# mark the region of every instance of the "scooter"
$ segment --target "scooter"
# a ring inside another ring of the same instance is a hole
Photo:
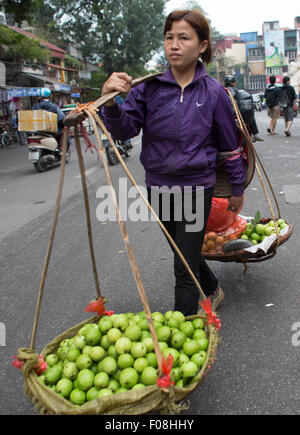
[[[37,172],[44,172],[50,167],[60,164],[62,157],[62,143],[63,135],[61,134],[56,135],[42,132],[37,132],[28,137],[28,143],[29,153],[28,158],[33,164]],[[70,162],[71,154],[70,143],[68,142],[66,158],[66,163]]]
[[[105,149],[108,161],[111,165],[115,165],[119,162],[117,156],[109,142],[104,134],[101,134],[101,137],[103,145]],[[124,156],[128,158],[130,157],[132,148],[133,148],[131,141],[130,139],[125,141],[117,140],[116,139],[115,144],[121,156]]]

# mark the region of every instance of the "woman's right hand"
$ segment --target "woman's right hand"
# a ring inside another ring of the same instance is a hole
[[[130,91],[132,84],[132,77],[130,76],[126,73],[121,72],[119,73],[113,73],[104,84],[102,88],[102,92],[101,95],[103,96],[112,92],[116,91],[122,93],[126,93],[126,94]],[[111,105],[114,103],[112,102],[108,103],[107,104],[107,105]]]

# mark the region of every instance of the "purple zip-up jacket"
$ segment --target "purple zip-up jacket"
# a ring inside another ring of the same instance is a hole
[[[104,105],[102,112],[106,126],[114,138],[123,140],[136,136],[143,128],[142,147],[140,158],[146,172],[146,186],[203,186],[209,188],[214,186],[216,179],[217,153],[238,150],[238,135],[231,104],[228,96],[222,85],[216,80],[208,76],[204,64],[198,63],[194,79],[183,91],[174,78],[170,67],[164,74],[149,82],[138,85],[131,90],[122,106],[115,104],[109,107]],[[232,186],[233,196],[241,196],[244,191],[244,185],[246,178],[246,171],[242,156],[225,161],[224,168],[228,173],[228,181]]]

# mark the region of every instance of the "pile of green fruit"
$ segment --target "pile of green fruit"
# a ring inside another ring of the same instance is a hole
[[[137,314],[132,313],[107,315],[101,317],[98,323],[89,323],[83,326],[73,338],[63,340],[56,353],[46,355],[47,370],[39,376],[39,380],[60,395],[69,400],[75,405],[81,405],[96,398],[156,384],[158,376],[157,371],[157,362],[152,339],[144,311]],[[198,318],[191,321],[186,320],[183,314],[178,311],[169,311],[164,314],[157,312],[153,313],[152,317],[162,355],[167,358],[170,353],[174,358],[171,378],[177,387],[184,387],[193,381],[207,358],[208,339],[204,330],[205,324],[204,319]]]
[[[277,233],[276,230],[274,221],[270,220],[267,224],[258,223],[252,222],[254,223],[248,223],[240,238],[242,239],[251,241],[253,245],[261,243],[265,238]],[[288,225],[284,219],[279,219],[276,221],[279,231],[279,232]]]

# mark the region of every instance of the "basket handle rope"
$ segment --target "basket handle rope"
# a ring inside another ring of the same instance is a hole
[[[77,151],[79,165],[81,178],[84,197],[85,206],[86,214],[86,218],[88,233],[90,252],[94,277],[95,284],[96,288],[97,298],[101,297],[98,274],[97,270],[94,250],[93,241],[91,221],[90,215],[90,211],[88,195],[86,179],[85,170],[84,160],[82,154],[79,137],[78,128],[76,125],[74,128],[75,137],[74,135],[76,149]]]
[[[255,156],[259,163],[267,181],[275,203],[277,208],[278,218],[281,216],[279,207],[278,202],[271,183],[269,178],[266,172],[263,164],[253,144],[249,133],[233,95],[228,91],[227,91],[235,111],[240,128],[242,129],[248,140],[248,142],[254,152]],[[277,224],[274,210],[272,206],[271,202],[266,186],[262,177],[260,169],[256,160],[255,162],[255,167],[261,184],[269,207],[271,214],[272,219],[274,220],[277,238],[277,245],[278,247],[280,242],[278,225]]]
[[[137,184],[134,178],[128,169],[114,142],[111,137],[103,122],[97,114],[93,111],[92,113],[99,125],[101,129],[106,136],[109,142],[117,156],[125,172],[129,179],[152,214],[155,218],[161,228],[184,265],[192,278],[200,293],[200,294],[204,300],[207,299],[197,279],[193,273],[184,257],[173,239],[165,227],[141,190]]]
[[[38,322],[39,318],[42,299],[44,291],[45,284],[48,268],[52,250],[55,233],[58,219],[61,201],[63,186],[65,170],[66,157],[66,153],[68,138],[68,128],[65,128],[64,130],[62,151],[63,155],[62,154],[60,177],[57,197],[53,223],[49,242],[43,267],[38,295],[35,314],[33,325],[32,334],[30,344],[30,348],[34,350]]]
[[[62,153],[60,177],[57,196],[51,233],[42,272],[36,307],[31,338],[30,344],[30,348],[34,349],[39,318],[42,299],[44,292],[45,283],[54,240],[60,208],[64,179],[66,158],[67,144],[68,144],[69,128],[65,126],[63,136]],[[82,182],[85,204],[90,250],[91,257],[92,261],[95,284],[98,297],[101,297],[99,282],[96,266],[93,244],[90,215],[86,182],[84,164],[80,147],[76,141],[76,146],[79,159],[79,164]]]

